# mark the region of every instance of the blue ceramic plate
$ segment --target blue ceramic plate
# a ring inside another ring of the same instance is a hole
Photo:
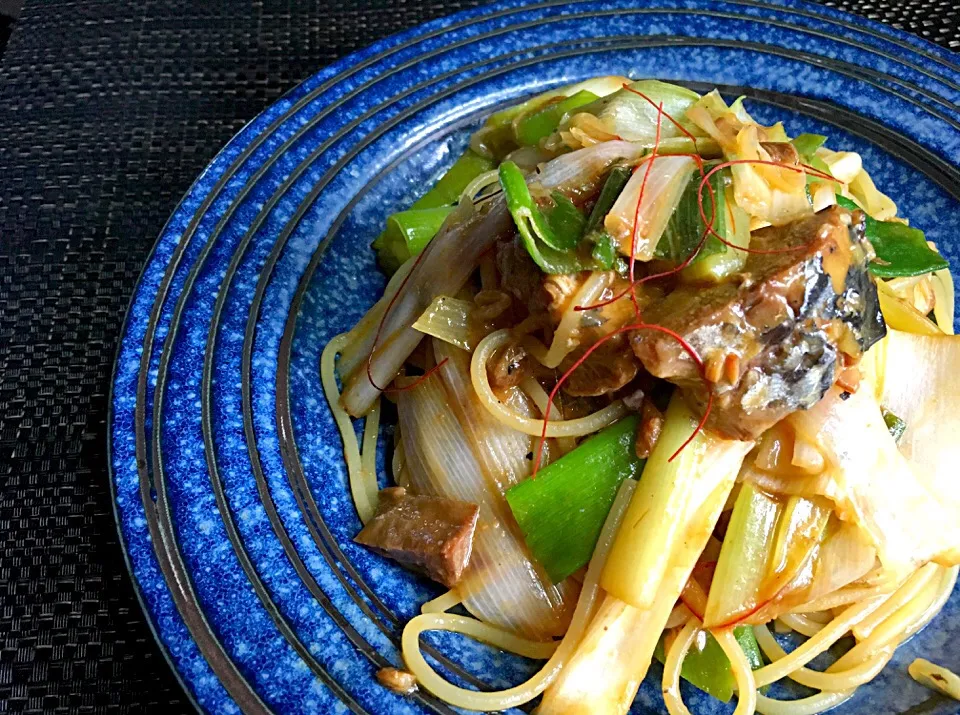
[[[535,4],[505,2],[463,13],[387,39],[309,78],[242,130],[199,177],[163,230],[132,300],[116,364],[110,425],[112,476],[120,532],[136,584],[158,640],[198,706],[207,712],[417,713],[453,711],[425,693],[404,699],[376,685],[373,675],[382,665],[399,665],[398,639],[403,623],[437,592],[433,586],[352,543],[360,526],[349,495],[337,434],[320,389],[319,352],[328,338],[350,327],[378,297],[384,283],[369,245],[388,213],[410,204],[460,153],[472,128],[493,109],[554,86],[601,74],[654,77],[750,97],[750,109],[767,124],[782,118],[792,130],[828,134],[834,146],[860,151],[880,187],[957,263],[960,231],[960,68],[954,55],[906,34],[805,2],[682,0],[551,2]],[[929,629],[904,646],[880,677],[843,708],[842,712],[955,712],[955,705],[942,701],[906,677],[905,666],[920,651],[953,668],[960,668],[960,600],[955,598]],[[537,665],[452,636],[428,639],[435,664],[459,682],[500,688],[523,680]],[[658,683],[642,687],[633,712],[662,713]],[[720,713],[732,710],[691,690],[687,701],[696,712]]]

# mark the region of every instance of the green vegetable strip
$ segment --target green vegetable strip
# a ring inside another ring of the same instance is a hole
[[[413,204],[411,208],[416,209],[434,208],[457,203],[462,192],[471,181],[481,174],[494,168],[495,164],[492,160],[475,153],[471,149],[467,149],[427,193]]]
[[[439,209],[456,203],[463,189],[480,174],[493,168],[493,161],[483,157],[468,149],[422,198],[416,201],[408,211],[398,212],[388,217],[386,228],[373,243],[373,248],[377,251],[380,264],[387,273],[392,273],[410,257],[417,254],[436,233],[443,219],[452,209],[446,208],[442,216],[439,211],[429,214],[421,210]],[[416,250],[411,251],[411,245],[417,245]],[[435,225],[432,233],[427,229]]]
[[[446,217],[455,209],[451,206],[442,206],[437,208],[413,209],[393,214],[387,219],[387,226],[383,234],[382,249],[390,254],[402,263],[408,258],[418,255],[439,230]]]
[[[569,97],[550,103],[522,118],[516,123],[516,138],[520,145],[538,145],[541,140],[547,137],[555,131],[566,114],[599,98],[596,94],[586,90],[582,90]]]
[[[626,478],[637,477],[645,463],[635,454],[635,435],[639,418],[627,417],[587,440],[570,452],[541,470],[535,478],[521,482],[507,491],[506,498],[533,554],[554,582],[559,582],[589,562],[605,520],[620,484]]]
[[[816,151],[826,142],[827,137],[822,135],[805,133],[799,135],[790,141],[801,156],[812,157]]]
[[[618,255],[618,246],[615,240],[604,230],[590,236],[596,242],[591,252],[591,256],[601,269],[608,270],[613,268]]]
[[[694,174],[687,183],[676,209],[670,218],[655,252],[655,257],[679,263],[686,259],[699,243],[706,226],[700,215],[698,200],[698,190],[701,179],[699,174]],[[712,175],[709,180],[715,204],[712,210],[709,191],[704,187],[703,205],[706,216],[713,214],[712,226],[719,235],[726,237],[726,187],[730,177],[729,169],[723,169]],[[711,234],[706,240],[695,261],[699,261],[708,256],[727,252],[727,247]]]
[[[910,277],[948,268],[948,263],[946,259],[928,246],[923,231],[895,221],[879,221],[867,216],[865,235],[872,245],[877,257],[869,266],[871,273],[881,278]],[[838,195],[837,200],[839,205],[850,210],[859,210],[858,206],[850,200]]]
[[[546,210],[546,218],[555,238],[555,247],[565,246],[568,250],[576,247],[582,237],[586,219],[570,198],[558,191],[552,191],[551,196],[554,205]]]
[[[622,166],[615,166],[610,172],[598,197],[585,227],[586,232],[592,231],[602,226],[604,219],[611,209],[627,184],[632,174],[632,167]]]
[[[882,415],[885,423],[890,433],[898,443],[907,429],[907,425],[905,421],[889,410],[882,408]]]
[[[632,168],[627,166],[615,166],[610,172],[598,197],[584,228],[585,238],[594,244],[591,255],[599,268],[607,270],[613,267],[618,254],[618,243],[603,229],[603,221],[628,182],[632,172]]]
[[[736,684],[728,658],[720,645],[710,633],[706,632],[700,649],[696,641],[685,657],[681,669],[681,676],[691,684],[723,702],[729,702],[734,693]],[[737,626],[734,630],[734,634],[752,668],[756,670],[763,665],[762,656],[751,627],[747,626]],[[655,652],[657,660],[664,663],[666,656],[662,637]]]
[[[499,176],[506,203],[520,234],[521,239],[528,252],[544,273],[555,274],[575,273],[588,267],[571,249],[575,247],[579,237],[571,241],[575,231],[556,233],[533,200],[523,174],[514,162],[502,162],[499,168]]]

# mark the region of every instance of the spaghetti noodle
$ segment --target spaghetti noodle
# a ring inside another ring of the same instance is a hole
[[[623,715],[647,671],[658,636],[665,645],[662,694],[669,715],[691,715],[680,694],[685,662],[693,648],[724,676],[723,698],[735,684],[737,715],[814,715],[844,702],[884,670],[898,646],[931,621],[951,596],[960,566],[960,534],[945,518],[931,527],[883,511],[890,503],[960,518],[960,498],[927,467],[949,454],[928,422],[960,399],[952,379],[960,368],[960,344],[953,337],[953,281],[943,259],[894,219],[897,206],[877,189],[856,153],[828,151],[814,134],[789,139],[781,125],[758,125],[741,105],[664,83],[600,77],[497,114],[471,140],[485,158],[468,176],[452,172],[435,207],[457,196],[441,226],[414,225],[383,264],[400,266],[382,296],[353,329],[330,340],[320,357],[321,382],[341,438],[351,493],[361,522],[368,522],[378,505],[377,446],[382,392],[397,403],[399,418],[391,464],[394,482],[419,494],[475,503],[479,514],[469,569],[453,588],[423,605],[401,634],[402,658],[419,685],[457,709],[495,711],[526,704],[543,694],[540,715],[565,715],[572,707]],[[545,664],[529,681],[501,691],[481,692],[454,685],[431,667],[419,639],[427,631],[450,631]],[[545,478],[543,499],[553,505],[555,525],[522,522],[509,495],[539,473],[545,440],[550,440],[544,472],[577,463],[577,479]],[[864,411],[865,399],[890,431],[863,432],[884,458],[850,465],[861,452],[836,448],[843,405]],[[910,674],[957,698],[960,678],[919,659]],[[790,702],[771,698],[759,689],[787,679],[818,692]],[[883,402],[911,379],[905,421]],[[822,671],[810,664],[849,636],[855,644]],[[752,322],[768,305],[790,304],[790,315],[756,328]],[[915,376],[893,357],[922,350],[941,365],[916,365]],[[616,448],[594,436],[618,422],[633,431]],[[577,391],[566,378],[578,371],[610,383]],[[584,553],[552,571],[546,562],[559,552]],[[805,640],[788,650],[775,635],[791,632]],[[342,404],[339,376],[353,413],[363,420],[361,432]],[[917,547],[891,551],[889,531]],[[543,551],[538,527],[564,547]],[[729,475],[709,489],[703,479],[714,470]],[[512,619],[522,600],[537,618]],[[915,491],[883,492],[916,477]],[[873,299],[899,333],[871,312]],[[844,390],[833,402],[823,397],[835,382]],[[896,479],[868,479],[889,466]],[[406,363],[424,374],[403,380]],[[461,604],[480,619],[449,612]],[[582,457],[605,443],[604,457]],[[785,356],[801,354],[806,362],[799,368]],[[805,277],[788,290],[787,274]],[[950,505],[937,513],[931,495]],[[861,370],[870,387],[858,393]],[[852,276],[856,295],[843,292]]]

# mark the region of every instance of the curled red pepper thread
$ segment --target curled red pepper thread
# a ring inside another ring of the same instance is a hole
[[[402,292],[405,286],[415,272],[427,252],[425,248],[416,258],[410,271],[404,278],[394,295],[389,302],[379,323],[366,362],[366,372],[368,379],[375,389],[382,393],[387,391],[387,388],[379,386],[374,379],[372,373],[372,359],[375,353],[383,327],[388,316]],[[403,388],[394,388],[390,391],[404,391],[420,383],[436,371],[443,363],[442,362],[424,374],[414,385]]]
[[[562,385],[577,368],[595,351],[604,343],[617,335],[634,330],[654,330],[665,334],[674,339],[695,363],[702,380],[708,391],[708,402],[703,416],[692,434],[673,454],[668,460],[672,462],[692,441],[704,428],[713,406],[713,393],[706,378],[704,362],[694,348],[678,333],[664,326],[639,322],[623,326],[601,338],[589,348],[565,371],[551,391],[543,415],[543,425],[535,457],[531,478],[535,478],[540,467],[552,405]]]
[[[694,135],[681,125],[681,123],[668,113],[662,111],[662,103],[659,104],[658,113],[668,118],[675,127],[693,142],[694,148],[697,149],[697,139]],[[621,86],[626,90],[641,97],[651,105],[657,108],[658,104],[648,96],[625,83]],[[702,158],[699,154],[694,154],[699,160],[702,175]]]
[[[641,313],[635,290],[636,285],[634,273],[635,267],[635,257],[639,226],[640,211],[646,186],[653,163],[656,159],[661,137],[661,130],[663,111],[663,106],[661,102],[657,107],[657,121],[655,139],[651,154],[647,160],[645,171],[640,188],[635,213],[633,230],[631,236],[631,245],[629,265],[629,276],[630,280],[629,289],[637,321],[641,320]],[[634,172],[639,169],[639,164]]]
[[[766,255],[786,253],[804,250],[808,244],[774,249],[763,250],[737,246],[728,241],[713,228],[713,219],[707,222],[702,201],[704,184],[709,187],[709,178],[718,171],[731,166],[748,164],[773,166],[798,173],[808,174],[835,182],[837,180],[807,164],[796,166],[784,164],[770,160],[754,159],[741,159],[724,162],[713,167],[704,175],[698,188],[698,206],[701,218],[704,222],[708,233],[714,236],[723,244],[732,248],[749,254]]]
[[[655,141],[652,153],[645,159],[647,165],[638,200],[631,243],[630,268],[630,280],[626,288],[612,297],[588,306],[575,306],[574,310],[579,312],[603,307],[619,300],[629,293],[633,302],[636,316],[639,321],[640,313],[635,291],[636,286],[645,282],[675,274],[688,266],[700,252],[708,234],[705,232],[696,248],[687,259],[678,266],[670,270],[638,279],[634,276],[636,244],[640,209],[648,175],[654,161],[665,156],[688,156],[694,161],[701,176],[705,175],[703,159],[698,153],[681,153],[670,155],[657,154],[661,138],[662,117],[666,116],[675,126],[693,142],[696,149],[698,140],[671,115],[663,110],[663,103],[656,103],[648,96],[624,83],[623,88],[639,96],[657,109],[658,114]],[[715,216],[716,203],[712,187],[707,184]],[[698,188],[698,205],[702,202],[702,188]],[[712,226],[713,217],[709,222]]]
[[[401,387],[390,387],[382,389],[381,392],[389,394],[394,394],[408,391],[414,389],[439,370],[444,364],[448,362],[449,358],[443,358],[440,362],[432,367],[423,374],[417,377],[413,382]]]
[[[709,235],[709,231],[704,231],[697,245],[687,258],[676,267],[654,274],[650,274],[639,279],[635,279],[624,289],[610,298],[588,306],[574,306],[576,312],[600,308],[615,302],[623,297],[637,285],[676,274],[683,270],[692,263],[699,253]],[[711,186],[707,184],[711,201],[711,212],[710,224],[712,224],[716,209],[716,200]]]

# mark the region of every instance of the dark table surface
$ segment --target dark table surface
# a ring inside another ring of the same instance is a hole
[[[158,649],[133,592],[118,543],[107,476],[106,419],[109,378],[123,314],[142,265],[164,221],[197,174],[236,131],[281,94],[324,65],[383,36],[479,2],[450,0],[433,2],[329,0],[137,0],[48,0],[26,4],[0,57],[0,712],[59,713],[181,712],[191,708]],[[906,29],[948,48],[960,49],[960,17],[955,0],[845,0],[831,4]],[[0,0],[0,13],[17,11],[15,0]],[[0,20],[0,48],[9,23]]]

